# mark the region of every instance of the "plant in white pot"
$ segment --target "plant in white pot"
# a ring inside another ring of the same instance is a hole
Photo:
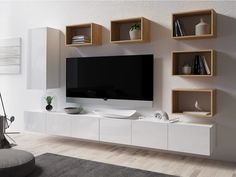
[[[134,24],[131,26],[129,31],[130,39],[133,40],[141,39],[141,28],[140,24],[136,24],[138,23]]]

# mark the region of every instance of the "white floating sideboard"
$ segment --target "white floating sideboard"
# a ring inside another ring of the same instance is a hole
[[[55,112],[31,111],[25,111],[25,130],[55,135],[71,137],[102,142],[121,144],[156,149],[165,150],[209,156],[213,152],[215,145],[215,124],[198,124],[178,122],[179,123],[173,123],[163,122],[153,118],[137,119],[116,119],[101,117],[97,115],[93,114],[69,115],[70,114]]]

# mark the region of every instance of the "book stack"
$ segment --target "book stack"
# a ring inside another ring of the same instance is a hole
[[[177,19],[174,23],[175,35],[176,37],[180,36],[184,36],[185,34],[185,32],[183,27],[180,22],[181,21]]]
[[[197,75],[207,75],[205,74],[210,75],[211,73],[211,72],[207,62],[205,56],[196,55],[194,61],[193,69],[193,73]]]
[[[75,35],[77,36],[73,36],[72,39],[72,44],[78,44],[85,43],[89,43],[90,41],[89,37],[85,35]]]

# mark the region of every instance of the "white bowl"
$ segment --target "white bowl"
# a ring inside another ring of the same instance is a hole
[[[63,109],[65,110],[64,111],[69,114],[78,114],[82,112],[83,110],[83,108],[81,107],[67,107]]]

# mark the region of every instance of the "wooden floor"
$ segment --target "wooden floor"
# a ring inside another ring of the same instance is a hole
[[[37,134],[27,133],[15,135],[10,135],[14,138],[18,145],[14,148],[26,150],[32,152],[35,156],[48,152],[53,153],[86,159],[102,162],[124,166],[153,171],[168,174],[184,177],[236,177],[236,163],[231,163],[198,158],[176,155],[160,152],[119,146],[80,141],[75,139],[69,139],[61,137],[49,136]]]

